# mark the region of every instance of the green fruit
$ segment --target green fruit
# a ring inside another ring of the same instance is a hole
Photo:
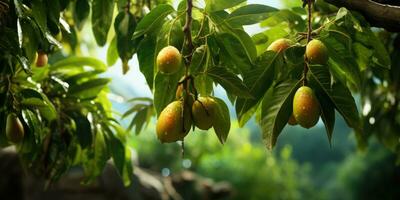
[[[48,61],[48,57],[46,53],[40,52],[37,53],[36,66],[39,67],[43,67],[43,66],[47,65]]]
[[[323,65],[326,64],[329,58],[328,55],[328,50],[326,46],[319,40],[314,39],[308,43],[306,47],[306,56],[308,60],[311,64],[319,64]]]
[[[271,43],[267,49],[267,50],[276,52],[277,53],[282,52],[280,51],[284,51],[292,45],[292,41],[288,39],[284,38],[280,38],[282,39],[278,39]]]
[[[193,122],[198,128],[203,130],[207,130],[212,127],[214,119],[216,107],[216,102],[210,97],[199,97],[197,101],[194,102],[192,106]]]
[[[178,50],[173,46],[167,46],[160,51],[157,56],[157,61],[156,59],[158,70],[166,74],[172,74],[177,72],[180,68],[182,64],[182,56]]]
[[[292,114],[289,119],[288,122],[288,124],[294,126],[298,124],[293,114]]]
[[[8,113],[6,124],[6,135],[9,141],[10,141],[13,143],[18,143],[22,141],[24,137],[24,129],[23,125],[16,114],[14,113],[10,113],[9,115]]]
[[[298,124],[305,128],[310,128],[314,126],[318,122],[320,114],[320,106],[318,101],[312,89],[306,86],[301,86],[296,92],[293,101],[293,114]]]
[[[165,107],[163,111],[160,114],[156,126],[156,130],[158,138],[162,143],[167,143],[174,142],[179,140],[183,140],[183,139],[188,133],[191,127],[191,116],[189,108],[185,107],[184,113],[182,116],[183,106],[183,101],[174,101]]]

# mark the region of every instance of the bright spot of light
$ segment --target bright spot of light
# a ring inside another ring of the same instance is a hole
[[[190,168],[192,163],[190,159],[184,159],[182,162],[182,166],[185,168]]]
[[[365,116],[369,115],[368,114],[371,110],[371,103],[368,101],[370,100],[366,101],[366,102],[363,107],[362,114]]]
[[[170,169],[168,168],[163,168],[161,171],[162,176],[166,177],[170,175]]]
[[[375,122],[375,118],[374,117],[370,117],[369,120],[369,122],[372,126]]]

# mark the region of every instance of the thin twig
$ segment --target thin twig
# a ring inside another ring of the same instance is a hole
[[[312,31],[312,0],[308,0],[308,21],[307,38],[307,44],[311,41]],[[307,85],[307,74],[309,69],[308,65],[309,63],[306,55],[305,57],[304,67],[303,76],[303,86],[306,85]]]

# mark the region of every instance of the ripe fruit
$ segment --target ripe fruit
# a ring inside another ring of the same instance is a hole
[[[165,107],[163,111],[160,114],[156,125],[156,129],[157,135],[159,140],[163,143],[167,142],[168,143],[177,141],[183,139],[188,133],[191,127],[191,116],[189,108],[185,108],[183,116],[182,117],[183,105],[183,101],[174,101]]]
[[[320,65],[326,64],[329,58],[328,55],[328,50],[324,44],[319,40],[314,39],[308,43],[306,47],[306,56],[309,62],[313,64],[322,64]]]
[[[42,52],[38,52],[37,54],[36,65],[37,67],[41,67],[47,65],[48,61],[48,58],[47,54]]]
[[[306,128],[310,128],[314,126],[318,121],[320,114],[320,106],[318,101],[313,91],[310,87],[305,86],[301,86],[296,92],[293,101],[293,113],[294,117],[298,123],[299,124],[303,127]]]
[[[193,122],[198,128],[203,130],[207,130],[212,127],[213,124],[216,106],[216,102],[210,97],[199,97],[197,101],[194,102],[192,106]]]
[[[267,49],[268,50],[274,51],[274,52],[278,53],[282,51],[284,51],[292,45],[292,41],[288,39],[284,38],[280,38],[282,39],[278,39],[271,43]]]
[[[172,74],[177,72],[181,66],[182,64],[182,56],[178,50],[173,46],[167,46],[160,51],[157,56],[157,62],[158,70],[166,74]]]
[[[18,143],[22,141],[24,137],[24,128],[21,122],[18,117],[15,113],[12,113],[8,114],[6,122],[6,135],[9,141],[10,141],[14,143]]]
[[[289,119],[288,122],[288,124],[294,126],[298,124],[293,114],[292,114]]]

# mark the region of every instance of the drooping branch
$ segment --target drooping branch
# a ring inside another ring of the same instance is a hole
[[[365,16],[365,18],[369,21],[372,26],[384,28],[389,31],[396,32],[400,32],[400,6],[391,5],[386,3],[379,3],[375,1],[369,0],[324,0],[326,2],[339,7],[345,7],[349,9],[358,11]],[[384,1],[379,1],[382,2]]]

